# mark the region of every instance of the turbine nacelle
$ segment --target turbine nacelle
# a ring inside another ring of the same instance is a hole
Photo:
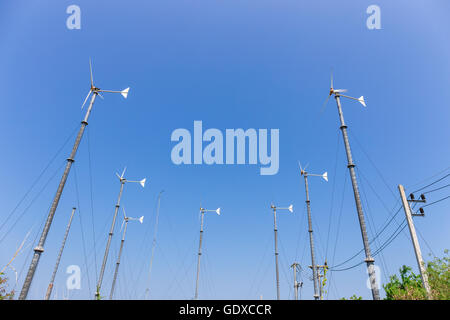
[[[120,176],[116,171],[116,175],[119,179],[121,183],[130,182],[135,183],[139,183],[143,188],[145,187],[146,179],[147,178],[141,179],[143,180],[136,181],[128,180],[124,178],[124,174],[126,170],[126,166]]]

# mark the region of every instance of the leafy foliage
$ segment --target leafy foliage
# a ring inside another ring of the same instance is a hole
[[[426,290],[424,289],[420,275],[415,275],[411,268],[404,265],[400,269],[400,279],[396,275],[390,276],[390,281],[382,287],[385,289],[387,300],[423,300],[427,299]],[[428,280],[431,291],[431,295],[430,299],[437,300],[450,300],[450,267],[449,265],[450,259],[448,255],[448,250],[445,250],[445,255],[442,259],[436,257],[431,261],[427,263],[426,271],[428,276]]]
[[[0,274],[0,300],[12,300],[14,295],[14,291],[7,293],[7,278],[5,277],[1,277],[5,274],[1,273]]]

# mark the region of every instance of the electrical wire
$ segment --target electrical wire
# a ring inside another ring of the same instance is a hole
[[[413,194],[417,192],[427,188],[441,181],[450,176],[450,173],[446,175],[437,180],[436,180],[433,182],[427,185],[412,192]]]

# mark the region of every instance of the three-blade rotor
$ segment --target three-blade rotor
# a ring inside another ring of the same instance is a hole
[[[325,109],[330,97],[333,95],[347,98],[355,100],[359,102],[365,107],[366,107],[366,104],[363,96],[356,98],[349,96],[341,94],[348,91],[346,90],[348,89],[334,89],[333,82],[333,72],[331,72],[330,79],[330,90],[328,96],[325,101],[323,105],[322,104],[321,113],[325,110]]]
[[[92,62],[90,58],[89,62],[90,70],[90,88],[88,93],[81,107],[82,110],[84,106],[89,98],[91,94],[95,94],[99,96],[103,99],[104,99],[102,95],[101,96],[101,92],[116,93],[120,93],[126,100],[130,88],[127,88],[121,91],[107,90],[102,90],[94,85],[93,75],[92,66]]]

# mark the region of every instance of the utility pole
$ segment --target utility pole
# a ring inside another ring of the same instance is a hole
[[[412,216],[423,216],[424,214],[422,207],[421,210],[421,214],[412,214],[410,206],[408,201],[415,202],[426,202],[424,195],[421,195],[421,200],[415,200],[413,195],[411,193],[411,200],[407,200],[404,189],[403,185],[398,185],[399,191],[407,221],[415,254],[418,266],[421,276],[422,282],[427,294],[427,299],[431,299],[431,292],[430,287],[428,281],[428,276],[426,271],[425,264],[422,257],[421,251],[416,232]]]
[[[63,250],[65,246],[65,244],[71,225],[74,214],[77,208],[73,207],[71,215],[66,229],[61,247],[59,252],[57,258],[53,273],[45,296],[45,300],[49,300],[50,298],[54,283],[55,278],[59,265]]]
[[[100,299],[100,291],[104,275],[106,264],[108,258],[110,246],[112,238],[114,231],[116,220],[124,187],[125,183],[129,182],[138,183],[144,188],[146,179],[143,179],[139,181],[131,181],[124,178],[124,174],[126,170],[125,167],[121,175],[117,173],[116,174],[121,184],[119,193],[117,201],[115,207],[114,214],[108,237],[103,260],[99,276],[98,282],[96,288],[95,299],[98,300]]]
[[[39,240],[38,244],[34,249],[34,254],[25,279],[21,292],[19,296],[19,300],[26,300],[32,281],[42,253],[44,252],[44,245],[53,220],[54,215],[58,206],[68,176],[73,163],[86,126],[88,125],[88,119],[98,93],[97,91],[93,91],[92,97],[79,131],[66,165],[65,169],[59,184],[55,195],[46,221]]]
[[[278,233],[277,226],[276,213],[277,209],[284,210],[289,210],[292,214],[293,210],[293,205],[291,205],[287,208],[278,208],[272,204],[271,207],[273,209],[274,221],[274,241],[275,257],[276,277],[277,300],[280,300],[280,289],[279,274],[278,255],[279,255],[278,250],[278,246],[277,231]]]
[[[201,248],[202,248],[203,228],[204,220],[204,216],[205,212],[214,212],[220,215],[220,208],[219,208],[215,210],[208,210],[204,208],[200,207],[201,218],[201,222],[200,235],[199,242],[198,259],[197,268],[196,281],[195,294],[194,299],[197,300],[198,298],[198,286],[199,282],[200,264],[200,260],[202,253]]]
[[[304,282],[297,282],[297,271],[300,271],[301,269],[301,265],[296,262],[295,262],[290,266],[293,268],[294,280],[294,286],[295,300],[298,300],[298,289],[302,287],[303,283]]]
[[[365,260],[367,267],[372,294],[374,300],[380,300],[380,296],[375,273],[374,264],[374,260],[371,254],[366,227],[365,220],[358,187],[355,169],[355,164],[353,160],[347,132],[347,127],[344,120],[344,117],[340,101],[341,96],[359,101],[365,107],[364,97],[356,98],[343,95],[339,92],[344,92],[342,89],[334,90],[332,82],[331,83],[330,96],[334,94],[337,105],[340,122],[340,128],[342,132],[348,163],[347,167],[348,167],[353,189],[355,201],[362,237],[366,259]]]
[[[18,300],[24,300],[27,296],[41,255],[44,251],[44,245],[49,231],[65,185],[68,176],[72,165],[75,160],[75,157],[86,127],[88,124],[88,119],[92,110],[93,105],[97,96],[102,92],[120,93],[126,99],[130,88],[121,91],[103,90],[93,85],[92,65],[90,61],[90,74],[91,86],[89,91],[82,106],[82,108],[92,93],[92,96],[87,110],[71,152],[69,157],[63,174],[59,184],[51,206],[37,246],[34,249],[34,254]]]
[[[326,260],[324,265],[317,265],[316,267],[318,271],[319,292],[320,300],[324,299],[323,298],[323,291],[324,283],[321,279],[321,278],[325,278],[328,267]],[[320,269],[324,270],[323,271],[323,274],[320,273]]]

